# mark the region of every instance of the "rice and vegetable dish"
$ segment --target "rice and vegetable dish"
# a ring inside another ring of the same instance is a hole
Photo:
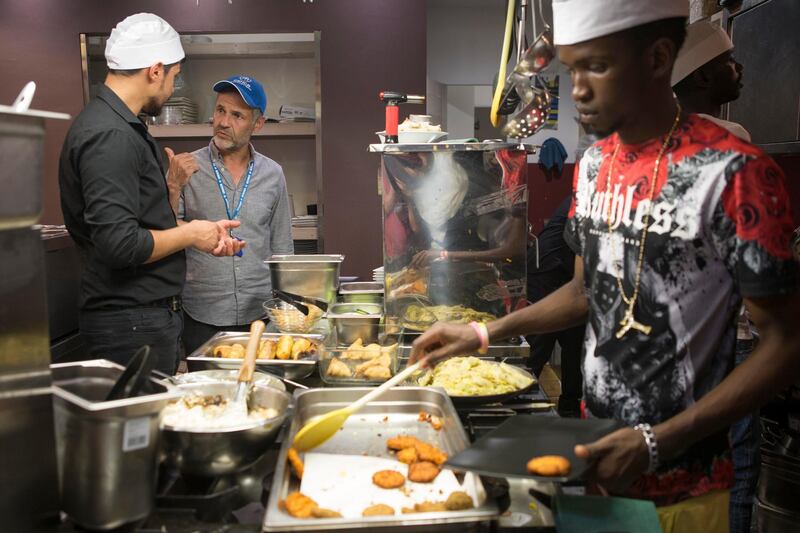
[[[505,363],[496,363],[482,360],[476,357],[453,357],[437,365],[433,370],[426,373],[418,381],[419,385],[426,386],[442,386],[450,396],[483,396],[501,394],[517,391],[531,385],[532,380]]]

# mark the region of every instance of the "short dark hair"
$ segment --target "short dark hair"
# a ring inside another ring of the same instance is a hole
[[[668,38],[675,44],[676,54],[682,46],[686,37],[686,19],[683,17],[673,17],[659,20],[631,28],[622,32],[626,37],[632,40],[638,49],[645,49],[657,40],[661,38]]]
[[[144,68],[128,69],[108,69],[109,73],[120,76],[125,77],[130,77],[135,75],[143,70],[150,67],[142,67]],[[172,67],[185,61],[185,58],[181,60],[181,61],[164,66],[165,74],[169,73]]]

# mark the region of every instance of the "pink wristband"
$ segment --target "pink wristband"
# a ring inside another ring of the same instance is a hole
[[[480,346],[478,350],[478,354],[484,355],[488,353],[489,343],[489,339],[488,330],[486,324],[482,322],[481,323],[474,321],[469,323],[469,326],[474,330],[478,337],[480,341]]]

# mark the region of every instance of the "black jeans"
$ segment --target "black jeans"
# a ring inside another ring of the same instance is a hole
[[[141,346],[150,345],[151,351],[157,358],[156,368],[170,376],[176,372],[179,359],[179,351],[182,326],[182,317],[180,311],[173,311],[166,307],[134,307],[124,309],[81,311],[79,315],[79,326],[82,340],[85,344],[89,358],[101,358],[125,365]]]
[[[240,331],[247,332],[250,328],[250,324],[240,325],[218,326],[197,321],[184,311],[183,314],[184,323],[183,336],[183,342],[186,355],[188,356],[217,333],[221,331]]]
[[[582,377],[581,364],[582,348],[585,330],[585,325],[580,325],[572,328],[547,334],[533,335],[526,337],[531,347],[530,352],[529,364],[534,374],[538,376],[546,363],[550,360],[556,341],[558,342],[561,348],[561,364],[562,374],[561,378],[562,392],[560,402],[577,410],[579,402],[582,397]]]

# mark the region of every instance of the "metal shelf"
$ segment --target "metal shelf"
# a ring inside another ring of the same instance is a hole
[[[179,125],[157,125],[149,126],[149,131],[154,138],[190,138],[201,137],[210,138],[212,135],[212,128],[210,124],[183,124]],[[316,124],[313,122],[295,122],[291,123],[266,123],[262,129],[258,132],[253,134],[254,137],[314,137],[316,134]]]

